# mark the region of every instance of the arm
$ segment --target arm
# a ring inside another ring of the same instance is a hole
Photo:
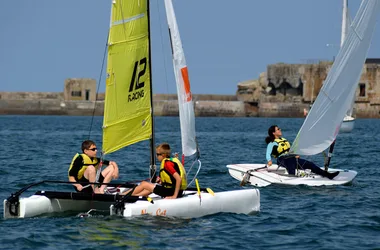
[[[73,164],[73,165],[69,172],[69,181],[72,182],[76,182],[76,181],[75,177],[77,176],[80,169],[82,168],[83,164],[83,159],[80,155],[79,157],[77,157]],[[78,189],[76,190],[80,191],[84,188],[83,187],[81,184],[75,183],[77,184],[72,184]]]
[[[175,177],[176,183],[175,190],[173,196],[169,196],[165,198],[167,199],[176,199],[178,195],[181,185],[182,179],[180,176],[176,171],[173,175],[174,179]]]
[[[156,176],[156,183],[160,184],[161,186],[162,182],[159,176]]]
[[[83,187],[82,185],[77,183],[78,184],[72,184],[78,189],[76,190],[80,191],[84,188]],[[69,181],[72,182],[76,182],[75,178],[73,176],[69,176]]]
[[[271,152],[272,154],[273,147],[275,144],[274,142],[270,142],[267,146],[266,155],[267,165],[270,166],[272,165]]]
[[[166,161],[164,167],[174,178],[175,180],[175,189],[173,195],[174,196],[169,196],[165,198],[170,199],[176,199],[178,195],[181,186],[182,180],[182,179],[179,173],[175,170],[174,165],[174,163],[170,161]]]

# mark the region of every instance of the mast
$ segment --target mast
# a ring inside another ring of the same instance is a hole
[[[151,48],[151,42],[150,21],[150,2],[151,1],[147,0],[148,24],[149,50],[149,58],[148,62],[149,62],[150,83],[150,87],[151,95],[150,94],[151,100],[151,115],[152,119],[151,124],[151,128],[152,132],[150,140],[150,178],[152,182],[155,182],[156,171],[155,154],[155,141],[154,122],[153,101],[153,93],[152,82],[153,78],[152,77]]]
[[[341,41],[341,48],[348,33],[349,27],[351,23],[351,20],[349,15],[348,4],[348,0],[343,0],[342,22]],[[347,116],[351,116],[352,118],[353,112],[353,107],[355,103],[355,95],[352,101],[352,102],[352,103],[346,114]]]
[[[343,0],[342,19],[341,36],[341,40],[340,47],[342,47],[345,39],[347,35],[348,31],[347,21],[348,17],[348,0]],[[336,139],[335,139],[330,146],[329,149],[327,156],[327,158],[325,161],[324,169],[327,171],[332,157]]]
[[[335,139],[331,145],[330,144],[329,151],[327,157],[326,161],[325,159],[325,163],[324,167],[327,172],[330,163],[331,157],[332,157],[335,144],[336,140]]]

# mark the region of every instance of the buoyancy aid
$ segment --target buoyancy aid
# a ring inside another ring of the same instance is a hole
[[[276,142],[277,142],[278,146],[274,146],[272,152],[272,156],[276,158],[280,156],[282,154],[289,152],[290,148],[290,143],[284,138],[278,138],[273,141]]]
[[[71,168],[72,168],[75,161],[79,156],[82,156],[83,161],[83,165],[81,169],[78,172],[77,176],[74,177],[78,180],[82,178],[84,174],[84,173],[88,166],[92,165],[97,169],[99,164],[98,159],[95,157],[92,159],[87,155],[83,153],[81,154],[77,153],[73,158],[70,165],[68,172],[70,172]]]
[[[176,158],[166,158],[162,160],[160,168],[160,178],[164,187],[173,188],[175,188],[175,179],[164,167],[166,161],[170,161],[174,163],[174,167],[175,169],[179,174],[182,180],[180,188],[180,190],[185,190],[187,187],[187,181],[186,172],[181,162]]]

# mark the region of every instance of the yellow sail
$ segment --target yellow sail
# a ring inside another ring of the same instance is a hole
[[[110,153],[129,145],[150,138],[152,134],[151,88],[150,77],[149,29],[148,6],[147,0],[113,0],[112,7],[110,29],[108,43],[108,53],[104,115],[103,128],[103,149],[104,153]]]

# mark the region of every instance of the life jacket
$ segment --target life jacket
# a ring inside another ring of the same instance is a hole
[[[279,156],[288,152],[289,152],[290,148],[290,143],[284,138],[278,138],[273,141],[276,142],[277,142],[278,146],[274,146],[271,154],[274,158],[280,157]]]
[[[180,188],[180,190],[185,190],[187,187],[187,181],[186,172],[181,162],[176,158],[166,158],[162,160],[160,168],[160,178],[163,186],[169,188],[175,188],[175,184],[176,180],[175,179],[164,167],[166,161],[170,161],[174,163],[174,167],[177,172],[180,176],[182,180]]]
[[[78,180],[82,178],[84,174],[84,173],[88,166],[92,165],[97,169],[99,164],[98,159],[95,157],[92,159],[87,155],[83,153],[81,154],[77,153],[73,158],[70,165],[68,172],[70,172],[71,168],[72,168],[74,163],[77,158],[77,157],[82,156],[83,160],[83,165],[81,169],[78,172],[77,176],[74,177]]]

